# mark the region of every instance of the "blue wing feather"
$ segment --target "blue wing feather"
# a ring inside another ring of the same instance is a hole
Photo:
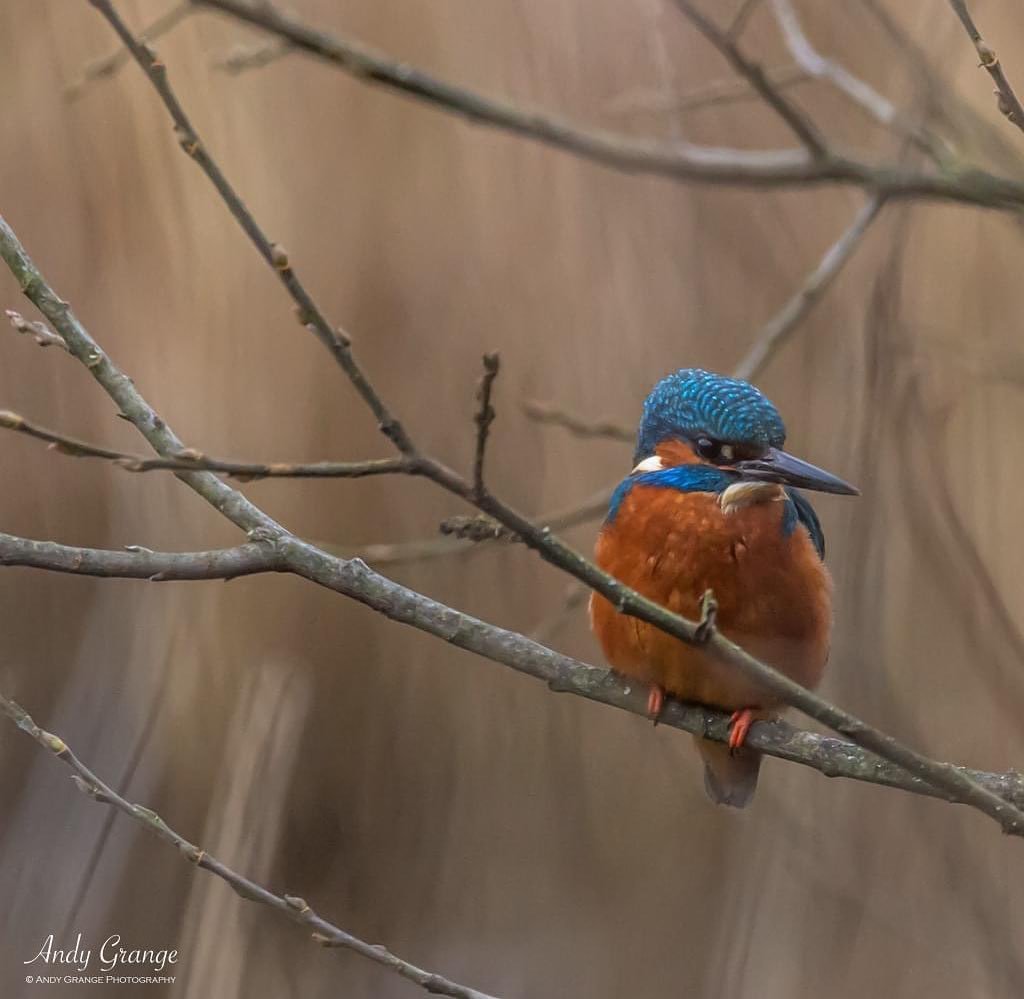
[[[811,503],[805,496],[795,489],[787,487],[786,491],[788,500],[783,522],[783,532],[787,535],[791,534],[798,524],[802,524],[807,530],[820,558],[824,561],[825,557],[825,538],[819,519]]]

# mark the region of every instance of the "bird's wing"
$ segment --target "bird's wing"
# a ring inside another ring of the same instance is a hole
[[[789,501],[784,528],[789,534],[800,523],[806,528],[815,547],[823,562],[825,558],[825,540],[823,531],[817,515],[809,500],[801,493],[793,488],[787,488],[786,491]]]

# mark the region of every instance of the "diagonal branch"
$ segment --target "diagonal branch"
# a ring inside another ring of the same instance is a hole
[[[766,171],[801,172],[810,163],[802,150],[776,150],[750,153],[742,150],[727,150],[681,143],[666,144],[633,139],[600,130],[583,128],[556,116],[480,94],[436,78],[408,64],[392,60],[363,44],[338,38],[312,28],[268,4],[254,4],[241,0],[193,0],[197,5],[210,7],[262,28],[300,50],[323,58],[361,81],[393,89],[417,99],[445,108],[470,120],[530,137],[624,169],[667,173],[691,179],[751,179]]]
[[[0,710],[19,728],[73,771],[72,779],[78,789],[96,801],[108,805],[127,816],[151,834],[176,848],[185,860],[223,880],[243,899],[260,903],[276,911],[310,931],[313,940],[324,947],[350,950],[418,985],[428,993],[459,999],[496,999],[494,997],[418,967],[398,957],[381,945],[372,945],[356,937],[320,916],[300,897],[276,894],[264,886],[237,872],[175,831],[153,810],[125,799],[81,761],[61,738],[39,727],[20,705],[0,693]]]
[[[745,78],[751,86],[791,129],[815,159],[827,159],[831,153],[816,126],[800,108],[794,104],[772,83],[762,67],[749,59],[741,52],[733,32],[720,29],[689,0],[675,0],[677,6],[704,37],[719,51],[736,73]]]
[[[807,277],[802,285],[777,314],[762,327],[748,351],[732,373],[734,377],[749,381],[754,380],[785,341],[818,302],[855,250],[867,230],[878,215],[883,205],[883,199],[877,195],[871,197],[858,213],[850,225],[827,251],[815,269]]]
[[[833,152],[817,159],[803,149],[747,151],[641,139],[581,125],[543,110],[481,94],[434,77],[409,64],[391,59],[368,47],[313,28],[265,3],[252,3],[245,0],[191,0],[195,4],[222,12],[290,42],[295,48],[322,59],[361,82],[394,90],[471,121],[529,138],[621,171],[665,176],[688,182],[780,188],[834,183],[858,186],[899,198],[929,198],[1018,211],[1024,204],[1024,181],[995,175],[967,163],[939,174],[915,173],[895,164],[874,165]]]
[[[286,251],[267,237],[206,148],[167,81],[166,67],[149,47],[134,37],[108,0],[88,0],[103,15],[154,86],[174,123],[176,136],[182,149],[205,173],[265,261],[272,267],[296,304],[298,320],[316,336],[330,352],[371,411],[382,431],[403,455],[411,452],[411,444],[402,425],[385,406],[356,363],[350,348],[350,338],[345,332],[330,325],[293,270]]]
[[[1005,117],[1019,129],[1024,131],[1024,108],[1008,80],[996,53],[984,40],[974,22],[965,0],[949,0],[950,5],[956,14],[974,45],[981,62],[980,66],[988,72],[994,83],[998,109]]]

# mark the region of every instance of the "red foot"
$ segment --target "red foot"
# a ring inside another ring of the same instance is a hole
[[[743,746],[750,727],[755,719],[753,709],[747,708],[734,711],[730,719],[728,746],[730,750],[735,751]]]
[[[647,713],[655,725],[657,725],[664,708],[665,696],[665,692],[663,688],[657,684],[653,684],[650,689],[647,705]]]

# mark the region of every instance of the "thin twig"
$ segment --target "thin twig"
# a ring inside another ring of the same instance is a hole
[[[5,314],[14,329],[19,333],[30,336],[41,347],[58,346],[61,350],[68,351],[67,345],[61,337],[50,329],[45,323],[27,320],[18,312],[8,309]]]
[[[0,692],[0,710],[19,728],[73,771],[72,779],[76,787],[94,800],[112,807],[130,818],[156,837],[175,847],[186,861],[222,879],[243,899],[260,903],[280,913],[310,931],[312,939],[322,946],[350,950],[418,985],[428,993],[460,999],[496,999],[494,997],[418,967],[398,957],[381,945],[367,943],[318,915],[303,898],[278,894],[236,871],[175,831],[152,809],[125,799],[81,761],[61,738],[39,727],[20,705]]]
[[[746,57],[739,48],[733,35],[719,28],[689,0],[675,0],[676,4],[704,37],[715,47],[737,73],[746,79],[762,98],[786,123],[815,159],[828,159],[829,150],[818,129],[808,116],[774,86],[763,68]]]
[[[110,449],[80,440],[32,423],[19,414],[0,409],[0,429],[6,429],[47,442],[55,450],[67,456],[108,459],[129,472],[144,472],[156,470],[187,471],[205,470],[222,474],[243,481],[271,478],[355,478],[387,474],[417,474],[417,462],[403,457],[352,462],[325,461],[310,463],[281,462],[267,463],[244,462],[211,457],[193,448],[184,448],[168,458],[151,458]]]
[[[827,157],[815,158],[802,149],[748,151],[639,139],[599,129],[588,128],[539,109],[480,94],[436,78],[409,64],[389,58],[365,46],[315,29],[267,4],[255,4],[240,0],[192,0],[196,4],[213,9],[260,28],[325,61],[363,83],[392,89],[474,122],[533,139],[618,170],[671,177],[679,180],[713,184],[770,187],[812,186],[825,183],[855,185],[896,198],[929,198],[1018,211],[1024,204],[1024,182],[965,165],[936,174],[920,173],[892,164],[875,165],[831,151]]]
[[[1024,131],[1024,108],[1008,80],[995,52],[982,37],[973,20],[965,0],[949,0],[950,5],[958,17],[975,47],[980,60],[980,66],[988,72],[995,85],[995,94],[999,111],[1020,130]]]
[[[953,134],[962,134],[965,122],[970,122],[971,148],[976,145],[978,139],[984,139],[984,145],[1014,173],[1018,173],[1024,157],[1015,135],[1006,132],[1001,123],[982,113],[964,98],[956,87],[933,66],[933,41],[927,37],[921,41],[914,37],[893,14],[885,0],[859,0],[859,4],[877,25],[891,44],[889,52],[879,55],[884,60],[893,55],[910,70],[916,81],[918,93],[927,116],[936,119]]]
[[[297,317],[302,325],[311,331],[329,351],[371,411],[382,431],[404,455],[410,452],[411,445],[401,424],[385,407],[355,361],[350,348],[350,338],[344,331],[329,324],[294,271],[286,251],[267,237],[206,148],[169,84],[165,66],[150,48],[136,39],[108,0],[90,0],[91,4],[104,16],[149,79],[172,118],[180,146],[209,178],[232,214],[263,258],[274,270],[297,306]]]
[[[473,469],[473,495],[478,500],[485,494],[484,472],[484,461],[490,429],[496,415],[495,409],[491,404],[493,385],[500,368],[500,359],[497,353],[484,354],[482,361],[484,370],[479,383],[477,394],[478,407],[474,420],[477,430]]]
[[[67,85],[65,89],[65,98],[71,102],[76,99],[94,82],[111,77],[132,60],[130,54],[124,47],[119,47],[107,55],[87,63],[83,68],[78,79]],[[147,43],[154,41],[170,31],[195,10],[194,5],[188,0],[181,0],[140,32],[140,38]]]
[[[255,542],[228,549],[193,552],[160,552],[136,545],[127,545],[123,551],[68,546],[50,541],[37,541],[0,532],[0,566],[21,566],[63,573],[98,577],[142,579],[154,582],[209,580],[230,580],[243,576],[284,570],[284,564],[278,553],[268,544]]]
[[[849,259],[867,230],[878,215],[884,200],[876,195],[871,197],[858,213],[850,225],[824,255],[815,270],[810,273],[796,293],[790,298],[778,313],[763,326],[756,336],[748,352],[734,370],[733,376],[748,381],[754,380],[783,343],[813,308]]]

